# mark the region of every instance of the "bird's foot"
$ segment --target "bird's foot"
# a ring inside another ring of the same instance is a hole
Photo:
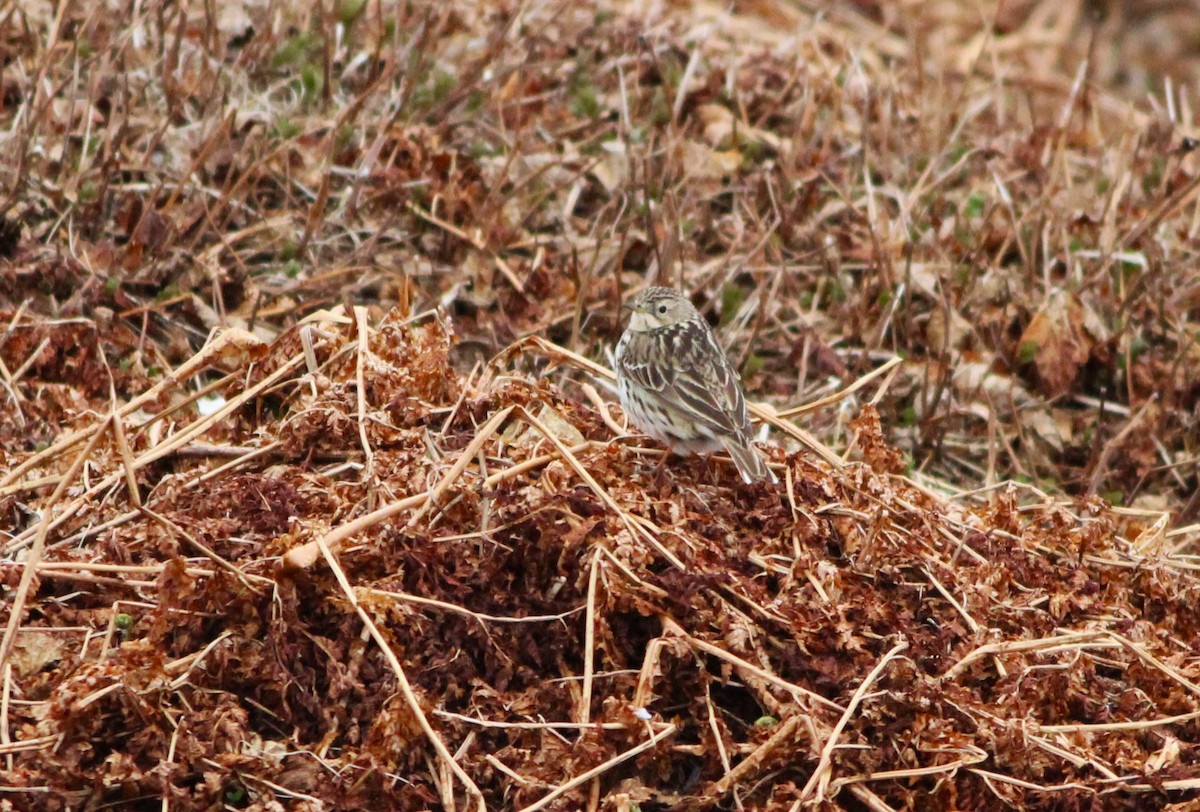
[[[652,474],[655,485],[661,488],[668,483],[666,472],[667,463],[672,453],[670,449],[665,449],[662,454],[659,461],[656,465]]]

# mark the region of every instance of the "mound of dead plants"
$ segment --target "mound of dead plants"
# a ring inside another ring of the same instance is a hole
[[[604,394],[608,371],[543,341],[526,342],[463,375],[451,367],[452,325],[441,314],[411,317],[338,310],[317,314],[269,346],[237,329],[216,334],[197,355],[126,404],[93,397],[68,430],[36,451],[8,453],[0,470],[0,508],[7,524],[2,739],[5,808],[447,809],[958,808],[1158,807],[1195,799],[1200,682],[1196,563],[1172,553],[1165,520],[1093,502],[1064,504],[1012,485],[960,493],[906,478],[901,457],[884,443],[873,407],[858,408],[851,445],[837,454],[813,440],[784,413],[756,412],[773,426],[767,453],[782,482],[744,486],[728,460],[673,459],[658,471],[658,450],[623,431],[621,411]]]

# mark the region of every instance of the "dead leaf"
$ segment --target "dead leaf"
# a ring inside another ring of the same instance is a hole
[[[1095,341],[1085,327],[1085,311],[1077,297],[1059,289],[1050,293],[1021,336],[1019,344],[1020,360],[1034,363],[1042,390],[1050,397],[1058,397],[1067,393],[1077,377],[1079,370],[1088,358]]]
[[[1164,734],[1165,741],[1162,747],[1148,758],[1144,764],[1143,771],[1147,775],[1157,772],[1178,762],[1181,749],[1180,740],[1169,734]]]

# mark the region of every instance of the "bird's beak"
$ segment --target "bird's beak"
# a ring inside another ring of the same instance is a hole
[[[635,310],[634,306],[629,304],[623,303],[620,305],[620,309],[624,311],[631,311]]]

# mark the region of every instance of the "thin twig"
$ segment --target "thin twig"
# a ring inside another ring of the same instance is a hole
[[[906,640],[901,640],[880,660],[855,691],[847,708],[829,736],[821,752],[818,764],[802,791],[801,796],[792,806],[792,812],[796,812],[803,802],[815,794],[813,801],[820,804],[825,798],[825,792],[832,774],[831,765],[832,755],[841,733],[852,717],[871,686],[889,663],[909,646]]]

